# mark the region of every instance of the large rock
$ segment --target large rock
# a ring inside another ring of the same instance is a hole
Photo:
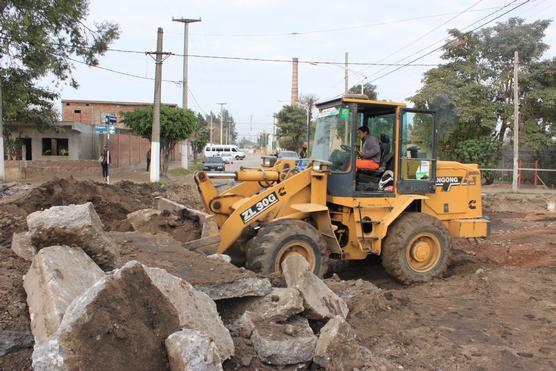
[[[198,284],[194,287],[207,294],[211,299],[216,300],[254,296],[263,296],[268,294],[271,292],[272,288],[270,281],[265,278],[251,277],[248,276],[240,278],[233,281],[224,281],[209,283]]]
[[[34,258],[29,270],[24,277],[23,285],[26,292],[31,321],[31,330],[37,342],[45,339],[56,331],[67,308],[74,299],[82,294],[104,276],[103,272],[82,249],[63,246],[53,246],[41,249]]]
[[[165,234],[154,235],[140,232],[109,232],[109,236],[119,245],[120,254],[123,261],[130,260],[136,260],[148,266],[153,266],[164,269],[171,274],[187,281],[197,289],[204,292],[213,300],[258,296],[264,296],[270,293],[272,289],[270,281],[265,278],[260,278],[253,272],[233,265],[219,259],[211,259],[198,253],[184,249],[182,243]]]
[[[215,371],[222,370],[221,361],[217,347],[212,339],[195,330],[188,329],[184,329],[169,336],[165,342],[171,371]]]
[[[135,231],[141,230],[144,226],[149,224],[154,217],[159,216],[162,212],[158,210],[152,209],[141,209],[128,214],[127,215],[127,220]]]
[[[204,334],[216,344],[219,353],[220,359],[225,360],[231,357],[234,353],[234,344],[229,332],[224,325],[217,311],[216,304],[205,294],[193,288],[189,283],[158,268],[146,268],[146,271],[152,281],[158,288],[174,306],[178,314],[180,327],[197,330]]]
[[[340,315],[332,319],[321,329],[314,353],[313,362],[326,370],[347,370],[360,369],[364,368],[374,370],[387,370],[398,369],[392,363],[379,356],[374,356],[369,349],[359,344],[356,334],[352,327]]]
[[[15,232],[17,233],[13,233],[11,247],[12,251],[17,255],[22,258],[26,260],[31,261],[36,253],[36,248],[32,244],[31,239],[28,232],[19,232],[21,233]]]
[[[241,326],[241,330],[243,337],[249,337],[258,356],[265,363],[276,365],[285,365],[296,364],[310,361],[313,355],[317,340],[306,318],[298,316],[292,318],[287,321],[281,322],[268,321],[263,318],[257,313],[247,311],[240,320]]]
[[[27,216],[27,222],[30,236],[34,246],[41,248],[56,245],[64,245],[80,247],[103,269],[115,268],[118,264],[118,257],[116,245],[112,241],[104,232],[102,223],[94,208],[93,204],[89,202],[81,205],[55,206],[49,209],[32,213]]]
[[[258,298],[248,306],[247,310],[258,313],[263,319],[274,321],[284,321],[295,315],[304,311],[304,304],[300,292],[294,288],[273,288],[271,293],[262,298]]]
[[[305,309],[307,310],[306,317],[310,319],[321,320],[333,318],[338,315],[346,319],[349,311],[345,302],[333,292],[329,289],[327,285],[309,270],[309,266],[307,262],[303,257],[293,255],[287,257],[282,263],[283,274],[288,287],[297,288],[303,297]]]
[[[99,281],[82,295],[74,300],[68,308],[56,333],[35,346],[33,354],[33,367],[34,371],[69,370],[162,370],[170,368],[165,352],[164,342],[168,336],[179,329],[179,317],[174,307],[152,282],[142,265],[136,262],[129,262],[125,266]]]

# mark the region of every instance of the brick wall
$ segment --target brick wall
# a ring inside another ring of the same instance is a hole
[[[62,100],[62,120],[79,122],[91,125],[103,124],[102,115],[104,113],[111,113],[116,115],[117,119],[117,123],[121,125],[122,113],[132,111],[139,108],[144,108],[152,104],[149,103],[137,102],[122,102],[73,100]],[[168,106],[176,107],[175,103]]]

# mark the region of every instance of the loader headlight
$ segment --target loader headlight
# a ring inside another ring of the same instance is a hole
[[[270,167],[271,165],[271,159],[269,158],[264,158],[262,159],[263,161],[262,165],[265,167]]]

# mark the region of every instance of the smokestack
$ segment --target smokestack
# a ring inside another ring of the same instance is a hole
[[[292,57],[292,77],[291,98],[291,106],[293,106],[297,105],[298,99],[298,58],[294,57],[293,59]]]

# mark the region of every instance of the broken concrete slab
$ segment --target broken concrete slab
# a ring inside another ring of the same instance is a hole
[[[118,255],[116,246],[105,234],[102,223],[91,202],[82,205],[54,206],[49,209],[32,213],[27,216],[27,223],[32,243],[38,249],[54,245],[65,245],[82,248],[102,269],[110,269],[118,266]]]
[[[33,335],[29,332],[9,331],[0,331],[0,357],[19,350],[33,347],[34,341]]]
[[[127,220],[130,224],[134,230],[140,230],[144,226],[150,223],[153,217],[160,215],[162,212],[158,210],[152,209],[141,209],[128,214],[127,215]]]
[[[67,308],[75,298],[81,295],[98,281],[106,275],[82,249],[65,246],[50,246],[39,251],[33,260],[28,272],[24,277],[23,285],[27,295],[27,300],[31,321],[31,330],[37,342],[43,340],[55,332],[60,324]]]
[[[309,270],[309,266],[306,260],[301,256],[296,256],[292,255],[287,257],[282,263],[282,271],[288,287],[294,288],[298,289],[303,298],[306,311],[306,317],[310,319],[319,320],[329,319],[339,315],[345,319],[349,311],[345,302],[331,290],[329,289],[327,285]]]
[[[268,321],[263,319],[258,315],[251,312],[247,312],[242,318],[242,327],[246,335],[250,332],[250,338],[254,348],[258,356],[263,362],[281,366],[301,363],[306,362],[311,360],[317,342],[317,338],[313,333],[306,318],[298,316],[292,318],[287,321],[281,322]]]
[[[171,371],[215,371],[222,370],[221,361],[217,347],[211,338],[198,331],[190,329],[186,329],[173,333],[166,339],[165,343],[169,361]]]
[[[246,310],[257,313],[266,320],[277,321],[284,321],[295,315],[304,311],[304,304],[303,299],[299,291],[295,288],[273,288],[271,293],[262,298],[259,298],[250,303]]]
[[[361,345],[357,339],[354,329],[349,325],[345,319],[340,316],[336,316],[327,322],[327,324],[321,329],[314,353],[313,362],[326,370],[349,370],[365,368],[375,370],[391,370],[397,368],[390,362],[382,357],[373,355],[369,349]]]
[[[33,244],[32,244],[30,236],[28,232],[14,232],[12,238],[11,249],[15,254],[24,259],[29,261],[33,260],[33,258],[37,251]]]
[[[141,232],[108,232],[109,237],[119,246],[122,261],[136,260],[146,265],[161,268],[173,275],[179,277],[193,285],[197,289],[207,294],[211,299],[216,300],[254,296],[264,296],[270,293],[272,288],[270,281],[265,278],[260,278],[252,272],[217,259],[210,259],[203,255],[183,248],[182,243],[165,234],[154,235]]]
[[[195,289],[187,282],[178,277],[172,275],[162,269],[147,267],[146,271],[152,281],[158,288],[174,306],[178,314],[180,327],[199,331],[215,342],[221,360],[225,360],[231,357],[234,353],[234,346],[233,341],[228,330],[224,325],[217,311],[216,304],[204,293]]]
[[[168,336],[179,329],[179,317],[174,307],[153,283],[143,266],[137,262],[130,262],[112,274],[103,278],[70,304],[57,331],[51,336],[36,345],[33,354],[33,367],[34,371],[59,370],[162,370],[170,368],[165,352],[164,342]]]

